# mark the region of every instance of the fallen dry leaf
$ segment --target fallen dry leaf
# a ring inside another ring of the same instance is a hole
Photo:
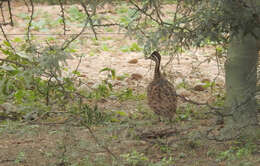
[[[138,60],[136,59],[131,59],[133,60],[129,60],[128,63],[133,64],[139,63],[138,62]]]
[[[133,73],[131,76],[131,80],[137,80],[137,81],[142,79],[144,77],[142,75],[137,73]]]
[[[206,89],[201,85],[196,85],[194,88],[195,91],[204,91]]]

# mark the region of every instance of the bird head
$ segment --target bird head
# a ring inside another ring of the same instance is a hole
[[[158,53],[160,52],[155,51],[148,57],[146,58],[149,59],[150,59],[156,62],[160,62],[161,58],[160,54]]]

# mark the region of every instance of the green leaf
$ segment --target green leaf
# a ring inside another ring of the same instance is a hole
[[[3,42],[7,47],[11,47],[11,44],[7,41],[6,40]]]
[[[114,79],[115,81],[116,77],[115,70],[113,68],[111,71],[113,81]]]
[[[21,38],[17,37],[16,38],[15,37],[13,41],[17,43],[21,43],[23,40]]]
[[[25,53],[17,53],[17,55],[28,60],[32,60],[32,58]]]
[[[139,52],[142,50],[137,43],[132,43],[131,48],[130,46],[130,51]]]
[[[12,67],[14,66],[8,65],[4,65],[0,66],[0,68],[1,68],[7,71],[16,71],[16,68]]]
[[[117,114],[123,117],[126,117],[128,115],[124,112],[119,110],[115,112]]]
[[[129,46],[123,46],[119,49],[123,52],[129,52],[130,50]]]
[[[109,46],[108,48],[107,44],[103,44],[102,46],[102,50],[105,51],[109,51]]]
[[[116,73],[114,69],[109,68],[105,67],[107,68],[102,68],[104,69],[100,70],[100,73],[105,71],[109,71],[111,73],[111,77],[114,81],[116,78]]]
[[[107,67],[105,68],[104,68],[99,71],[100,73],[106,71],[111,71],[112,69]]]

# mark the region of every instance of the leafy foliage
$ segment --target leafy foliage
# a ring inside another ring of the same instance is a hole
[[[255,31],[259,26],[259,10],[254,8],[255,4],[248,4],[247,2],[222,0],[218,1],[176,1],[176,9],[171,12],[167,13],[167,15],[173,15],[172,19],[165,17],[162,6],[164,1],[155,0],[150,0],[148,1],[142,1],[142,3],[131,2],[135,7],[132,17],[129,17],[136,21],[127,21],[127,27],[130,34],[136,36],[140,44],[143,43],[145,53],[150,53],[153,49],[167,50],[174,52],[178,52],[180,48],[186,48],[192,46],[202,46],[207,41],[211,41],[216,43],[216,45],[224,45],[228,43],[230,38],[241,31],[245,34],[251,34],[256,37]]]
[[[109,120],[109,116],[99,110],[98,109],[97,105],[93,108],[92,108],[86,104],[84,105],[83,105],[79,113],[80,116],[82,120],[81,121],[82,124],[90,126],[93,125],[98,125],[103,124]]]
[[[35,46],[27,47],[25,46],[23,50],[15,52],[12,50],[10,44],[4,41],[4,46],[0,47],[1,52],[7,57],[2,61],[0,65],[0,76],[1,80],[0,82],[1,88],[0,99],[0,103],[9,102],[19,105],[20,111],[25,110],[29,111],[28,106],[34,107],[38,104],[38,108],[48,108],[41,106],[44,102],[46,106],[59,102],[60,104],[64,103],[64,99],[66,98],[72,97],[69,93],[74,92],[75,88],[71,78],[62,76],[63,65],[66,65],[66,60],[71,57],[69,53],[57,46],[47,46],[42,48],[41,52],[35,50]]]

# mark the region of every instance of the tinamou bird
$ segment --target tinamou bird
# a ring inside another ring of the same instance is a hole
[[[160,69],[161,56],[160,55],[157,51],[155,51],[147,58],[153,60],[155,63],[155,67],[153,80],[150,83],[147,88],[147,92],[148,104],[150,107],[154,112],[156,114],[162,117],[165,117],[171,121],[175,114],[177,105],[177,97],[175,89],[173,85],[161,74]]]

